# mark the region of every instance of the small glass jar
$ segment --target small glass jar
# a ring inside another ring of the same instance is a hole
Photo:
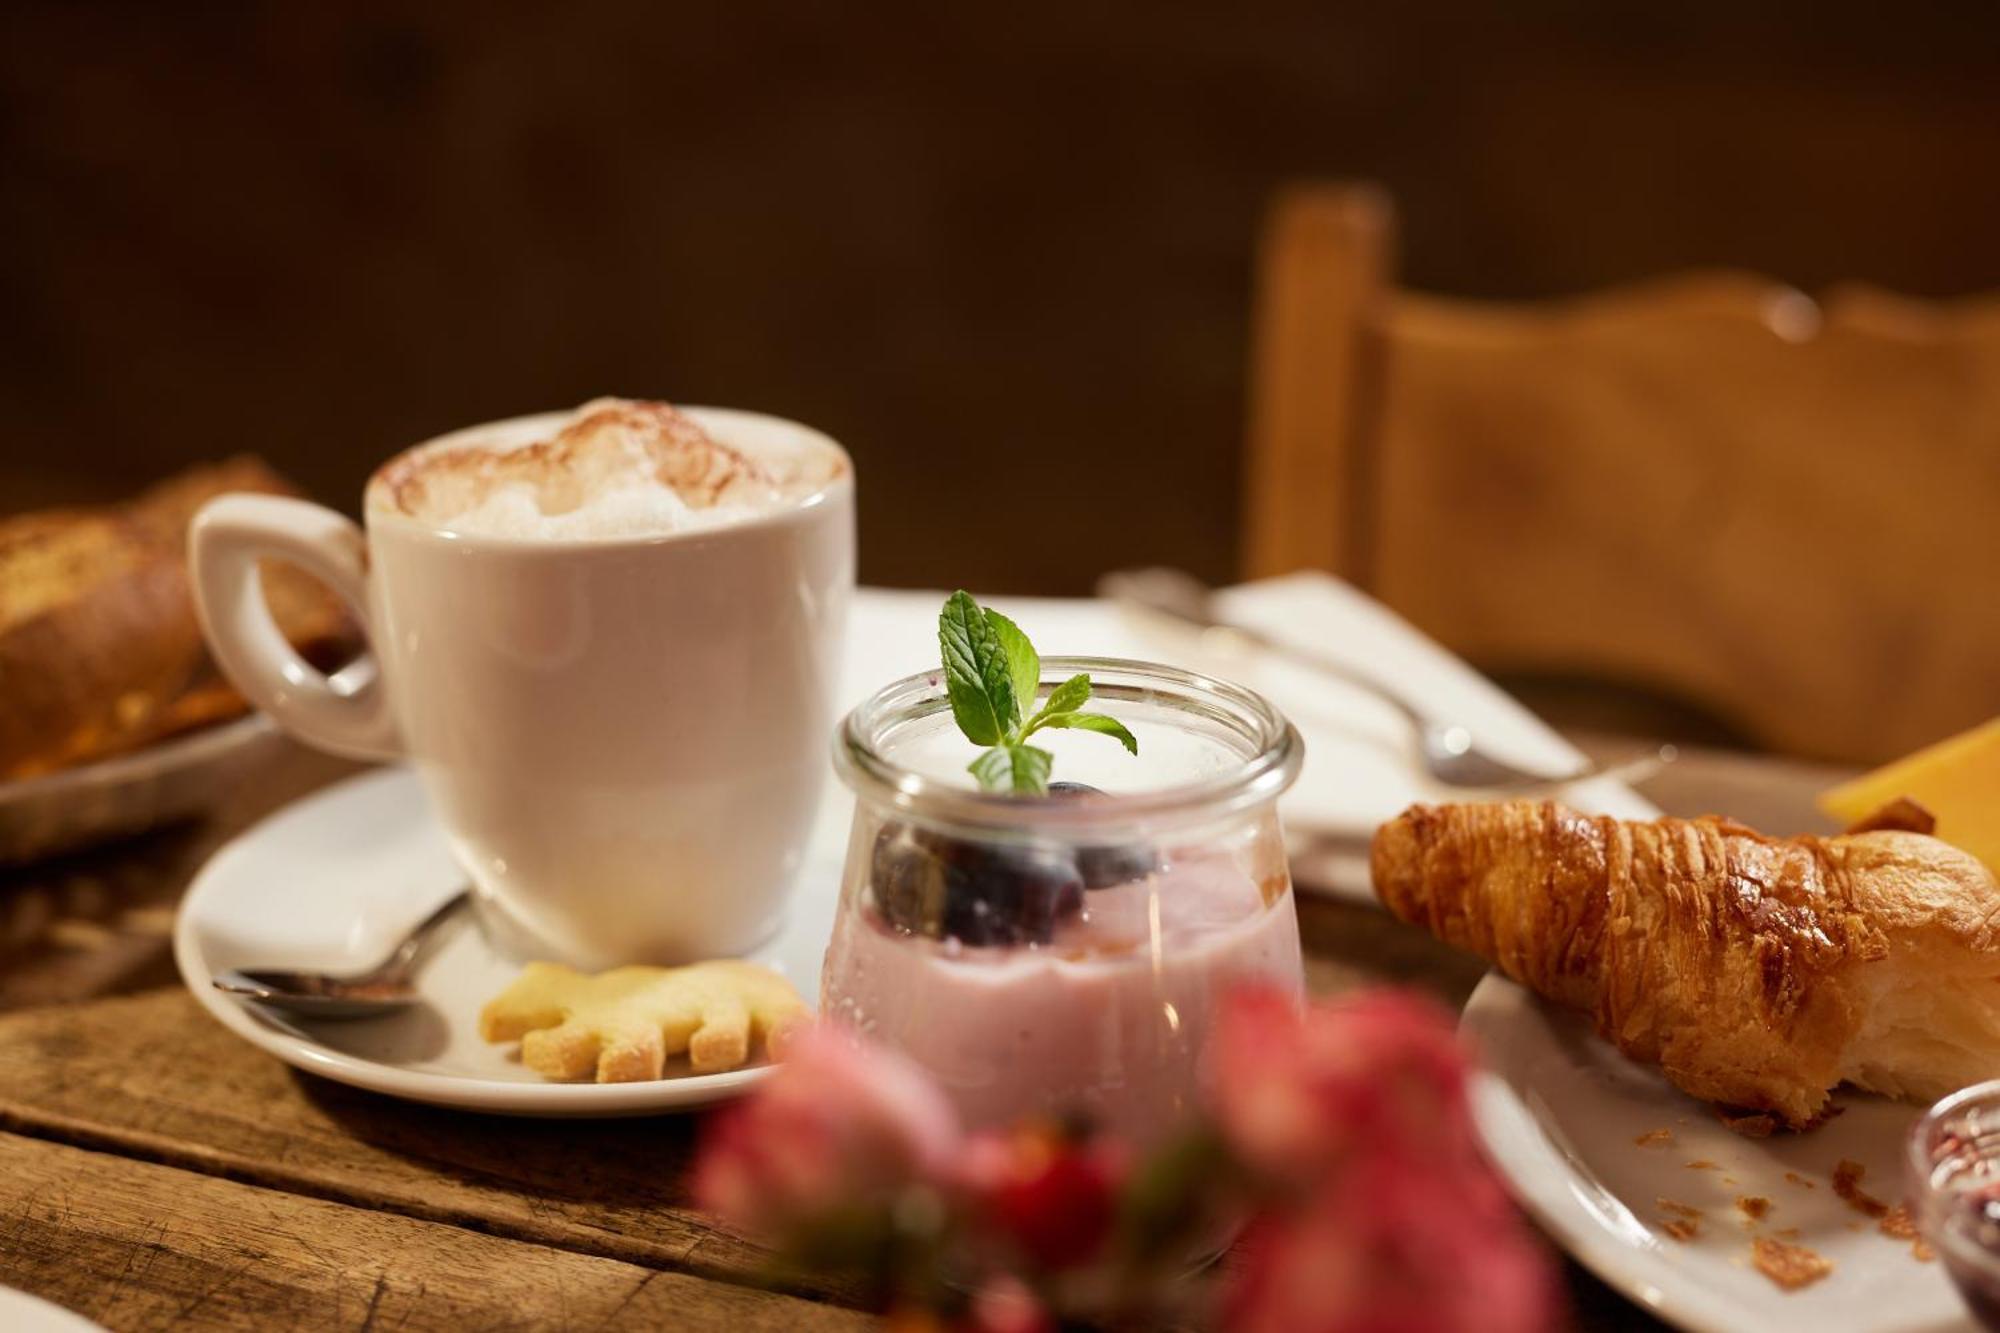
[[[1909,1144],[1910,1202],[1920,1234],[1935,1248],[1952,1280],[1983,1327],[2000,1331],[2000,1080],[1973,1085],[1938,1102],[1914,1127]]]
[[[965,768],[979,750],[958,733],[939,671],[908,677],[884,688],[844,720],[835,765],[858,799],[837,917],[823,972],[821,1013],[906,1052],[938,1079],[971,1128],[1001,1127],[1032,1116],[1082,1117],[1144,1148],[1173,1133],[1199,1105],[1201,1058],[1223,994],[1235,982],[1259,981],[1302,992],[1299,934],[1276,802],[1298,775],[1303,746],[1295,730],[1260,696],[1232,684],[1169,667],[1112,659],[1070,658],[1043,661],[1043,689],[1086,671],[1094,684],[1088,710],[1116,716],[1139,741],[1135,757],[1108,736],[1076,730],[1037,731],[1031,742],[1056,754],[1049,796],[1025,797],[980,791]]]

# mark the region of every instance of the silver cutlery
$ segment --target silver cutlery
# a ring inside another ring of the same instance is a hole
[[[211,978],[215,988],[270,1007],[317,1019],[343,1019],[381,1016],[411,1004],[417,997],[413,979],[429,945],[444,926],[454,919],[471,900],[470,890],[461,890],[418,923],[380,964],[362,972],[340,974],[274,969],[230,969]]]
[[[1205,639],[1275,654],[1365,690],[1395,708],[1409,722],[1424,771],[1444,785],[1491,790],[1561,786],[1600,776],[1614,776],[1627,781],[1641,780],[1677,758],[1676,748],[1668,744],[1615,763],[1589,762],[1559,773],[1532,769],[1501,758],[1482,748],[1466,724],[1434,717],[1390,683],[1353,664],[1285,642],[1262,632],[1227,620],[1216,610],[1211,589],[1190,575],[1170,569],[1154,568],[1110,573],[1099,582],[1100,594],[1123,606],[1167,617],[1200,631]]]

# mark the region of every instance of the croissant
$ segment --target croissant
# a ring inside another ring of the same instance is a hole
[[[1637,822],[1582,814],[1551,802],[1515,801],[1484,805],[1414,806],[1377,830],[1370,859],[1376,893],[1393,914],[1496,964],[1509,976],[1557,1003],[1591,1014],[1599,1033],[1631,1059],[1657,1064],[1675,1085],[1699,1099],[1776,1114],[1794,1129],[1811,1125],[1842,1081],[1891,1096],[1930,1099],[2000,1073],[2000,884],[1978,860],[1932,837],[1896,830],[1778,840],[1717,816]]]

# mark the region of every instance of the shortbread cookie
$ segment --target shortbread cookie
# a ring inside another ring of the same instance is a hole
[[[807,1014],[806,1006],[789,982],[766,967],[735,960],[718,960],[674,968],[627,966],[591,976],[559,964],[536,962],[481,1011],[481,1035],[490,1042],[520,1039],[523,1064],[550,1079],[626,1082],[661,1078],[666,1057],[686,1051],[694,1073],[715,1073],[744,1065],[757,1041],[779,1054],[788,1028]]]

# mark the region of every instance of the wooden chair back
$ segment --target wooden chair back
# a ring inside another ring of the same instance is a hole
[[[1573,299],[1517,304],[1459,302],[1394,290],[1394,217],[1386,197],[1371,188],[1322,186],[1291,189],[1277,200],[1260,253],[1243,553],[1248,576],[1325,568],[1366,589],[1461,655],[1489,670],[1589,676],[1695,703],[1775,750],[1846,760],[1879,761],[2000,712],[2000,299],[1927,304],[1860,287],[1836,290],[1822,303],[1774,282],[1732,272],[1699,273]]]

